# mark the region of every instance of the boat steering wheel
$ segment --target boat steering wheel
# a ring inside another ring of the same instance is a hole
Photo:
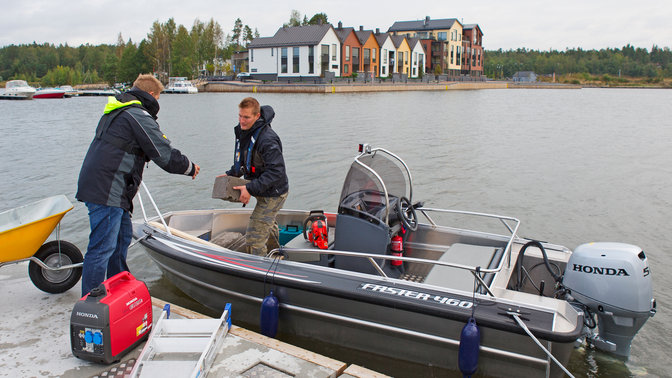
[[[412,231],[416,231],[418,227],[418,220],[417,215],[415,209],[410,202],[406,197],[402,196],[397,203],[396,210],[403,225],[406,229]]]

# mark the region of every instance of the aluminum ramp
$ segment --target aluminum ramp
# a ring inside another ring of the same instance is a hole
[[[219,349],[231,326],[231,305],[227,303],[221,317],[217,319],[169,319],[170,313],[170,305],[165,306],[132,370],[130,377],[202,377],[206,376]]]

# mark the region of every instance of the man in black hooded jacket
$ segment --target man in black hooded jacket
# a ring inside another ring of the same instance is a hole
[[[270,126],[275,114],[271,106],[260,106],[256,99],[249,97],[242,100],[239,106],[239,123],[234,129],[236,140],[234,163],[226,175],[240,177],[250,180],[246,185],[233,187],[241,191],[239,201],[246,205],[252,196],[256,197],[257,203],[251,215],[247,230],[245,235],[247,252],[256,255],[265,255],[267,251],[267,242],[270,248],[279,246],[279,229],[275,218],[278,212],[282,207],[288,195],[288,183],[280,138]]]
[[[153,161],[160,167],[170,173],[187,175],[195,178],[201,168],[171,146],[170,142],[160,129],[156,120],[159,109],[158,101],[163,85],[152,75],[138,75],[132,89],[114,97],[110,97],[98,125],[94,139],[90,145],[80,171],[76,199],[85,202],[88,209],[91,231],[82,274],[82,295],[86,294],[107,278],[123,271],[129,271],[126,261],[127,250],[132,236],[132,227],[130,217],[133,207],[133,199],[141,183],[143,170],[146,162]]]

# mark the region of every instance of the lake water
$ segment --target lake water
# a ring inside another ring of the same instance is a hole
[[[561,244],[571,248],[589,241],[617,241],[640,245],[648,255],[659,312],[649,320],[633,342],[631,359],[625,363],[598,351],[578,349],[571,359],[569,369],[578,376],[667,376],[672,332],[670,309],[672,280],[671,224],[672,208],[672,90],[637,89],[523,90],[497,90],[340,94],[256,94],[261,103],[272,105],[277,113],[272,125],[283,141],[290,187],[286,208],[336,210],[343,179],[360,143],[366,142],[393,151],[407,162],[413,173],[414,201],[424,200],[426,206],[487,212],[513,216],[522,221],[520,235]],[[0,211],[56,194],[66,194],[76,206],[63,220],[61,235],[85,252],[89,227],[85,206],[74,199],[79,168],[107,98],[98,96],[55,100],[0,101]],[[202,167],[197,179],[166,174],[153,163],[145,171],[145,181],[162,211],[236,206],[210,198],[214,177],[230,167],[233,155],[233,127],[237,121],[237,105],[244,95],[239,93],[200,93],[196,95],[162,95],[159,123],[174,145]],[[129,262],[134,274],[148,283],[152,294],[207,313],[167,282],[140,246],[129,251]],[[334,357],[349,358],[347,352],[332,350]],[[136,202],[135,219],[143,217]]]

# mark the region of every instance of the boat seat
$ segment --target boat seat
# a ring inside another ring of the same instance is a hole
[[[477,267],[479,266],[484,269],[492,269],[497,267],[501,260],[503,253],[503,249],[498,247],[474,245],[459,243],[455,243],[440,257],[438,261],[446,262],[463,265]],[[442,287],[458,289],[463,291],[472,292],[474,288],[474,275],[468,270],[445,266],[434,265],[426,277],[424,283]],[[489,286],[494,278],[494,273],[482,274],[481,275],[486,284]],[[484,288],[479,288],[479,293],[485,293]]]

